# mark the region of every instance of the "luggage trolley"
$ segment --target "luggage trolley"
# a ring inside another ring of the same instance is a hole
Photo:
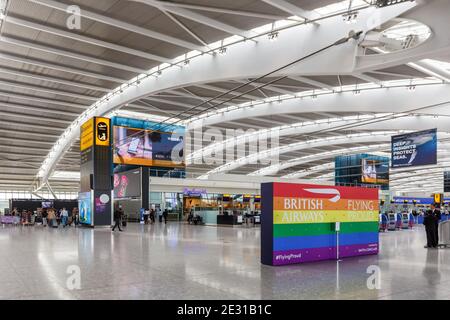
[[[440,242],[438,246],[443,248],[447,248],[450,247],[450,220],[449,220],[439,223],[439,231],[438,229],[439,235],[439,242]]]

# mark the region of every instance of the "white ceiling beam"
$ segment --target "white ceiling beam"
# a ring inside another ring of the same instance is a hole
[[[40,133],[34,132],[30,132],[19,130],[12,132],[11,130],[7,129],[0,129],[0,131],[1,133],[12,134],[15,136],[14,137],[8,137],[8,139],[16,139],[17,137],[16,138],[17,135],[21,135],[37,137],[53,139],[54,140],[52,143],[53,145],[54,141],[56,141],[59,136],[59,134]],[[0,137],[1,140],[3,138],[1,137]]]
[[[19,113],[7,112],[0,111],[0,116],[7,117],[13,117],[22,119],[26,119],[34,121],[39,120],[57,123],[61,123],[66,125],[72,121],[66,120],[62,120],[57,118],[41,117],[37,115],[28,115]]]
[[[200,14],[190,10],[178,7],[167,6],[166,4],[151,0],[133,0],[135,1],[147,4],[147,5],[155,7],[162,11],[167,11],[190,20],[210,27],[227,33],[233,35],[239,35],[245,38],[253,36],[251,32],[243,30],[219,21]]]
[[[35,102],[49,103],[50,104],[63,106],[81,109],[85,109],[89,106],[79,104],[71,103],[64,101],[49,99],[33,96],[18,94],[7,92],[0,92],[0,96],[1,96],[23,100],[27,100]]]
[[[294,80],[309,84],[318,88],[324,89],[333,90],[333,88],[331,85],[321,82],[308,78],[300,76],[290,76],[289,78]]]
[[[360,73],[362,74],[352,74],[352,76],[353,76],[368,82],[370,83],[374,83],[378,85],[382,86],[382,82],[380,80],[368,75],[364,74]]]
[[[34,112],[42,114],[42,113],[46,113],[55,114],[61,116],[70,116],[74,118],[78,116],[80,114],[78,113],[71,112],[60,110],[48,109],[44,107],[37,107],[25,105],[16,104],[7,102],[0,102],[0,106],[5,107],[12,108],[15,110],[21,110],[30,112]]]
[[[447,82],[450,82],[450,72],[440,68],[438,68],[429,63],[425,61],[417,61],[419,62],[409,63],[407,65],[415,69],[432,77],[434,77]]]
[[[273,85],[268,85],[263,88],[264,89],[266,89],[270,91],[271,91],[282,94],[283,95],[291,95],[295,94],[291,91],[286,90],[276,87]],[[257,87],[265,85],[264,83],[263,83],[254,82],[249,84],[250,86]],[[249,82],[248,78],[247,80],[235,80],[235,82],[240,83],[247,83]],[[266,94],[262,91],[262,89],[258,89],[263,95],[267,98]]]
[[[72,81],[52,77],[25,72],[18,70],[14,70],[0,67],[0,72],[3,73],[13,75],[18,77],[22,77],[29,78],[35,80],[43,81],[61,84],[80,88],[90,90],[105,92],[110,92],[111,89],[93,85]]]
[[[0,36],[0,41],[3,42],[23,47],[27,49],[33,49],[53,54],[70,58],[87,62],[106,66],[117,69],[139,74],[146,73],[147,70],[142,69],[124,65],[122,64],[109,61],[77,53],[66,50],[54,48],[48,46],[30,42],[17,39],[5,36]]]
[[[189,28],[182,22],[170,13],[166,11],[162,11],[164,14],[179,26],[188,33],[188,34],[199,42],[203,44],[204,46],[209,48],[207,43],[198,35]]]
[[[194,50],[202,51],[202,47],[196,44],[174,37],[151,30],[147,29],[119,20],[92,12],[85,9],[82,9],[80,12],[81,17],[102,23],[138,34],[151,38],[163,41],[178,46],[189,49]],[[68,6],[65,4],[50,0],[29,0],[29,1],[52,8],[61,11],[66,12]]]
[[[52,94],[57,95],[64,96],[72,98],[85,100],[92,101],[96,101],[100,98],[98,97],[90,96],[79,94],[64,91],[38,86],[20,83],[15,82],[11,82],[0,80],[0,85],[3,86],[7,86],[26,90]]]
[[[7,126],[22,127],[39,130],[47,132],[50,130],[55,131],[60,131],[60,132],[64,130],[64,128],[54,127],[49,128],[38,124],[18,122],[12,121],[10,120],[6,121],[0,120],[0,125]]]
[[[377,71],[373,70],[375,71],[370,71],[370,73],[382,75],[392,77],[394,78],[406,79],[417,78],[411,75],[408,75],[396,73],[390,72]],[[397,79],[393,79],[395,80]]]
[[[5,53],[1,52],[0,55],[0,59],[3,59],[16,62],[28,64],[54,70],[77,75],[81,75],[86,77],[118,83],[125,83],[126,80],[118,78],[100,74],[84,70],[70,67],[58,65],[42,61],[23,57],[14,55],[9,53]]]
[[[204,11],[211,12],[221,13],[235,15],[264,19],[269,20],[276,20],[274,21],[285,19],[285,17],[278,15],[267,14],[240,10],[234,9],[229,9],[210,6],[194,4],[178,3],[166,1],[154,1],[160,4],[166,6],[170,6],[189,9]]]
[[[216,86],[204,84],[199,84],[194,86],[197,87],[205,89],[222,93],[227,93],[230,95],[232,95],[237,96],[243,94],[235,91],[230,91],[229,89],[221,88]],[[259,100],[263,99],[263,98],[249,94],[245,94],[245,95],[240,96],[251,100]]]
[[[314,19],[319,17],[319,15],[318,15],[313,12],[305,10],[287,1],[283,0],[261,0],[264,2],[278,9],[290,14],[294,16],[297,16],[305,19],[306,20],[314,20]]]
[[[146,59],[163,63],[170,63],[171,59],[157,55],[145,52],[120,45],[89,37],[82,35],[40,24],[14,17],[8,16],[5,17],[5,21],[12,24],[21,26],[66,38],[93,45],[120,52],[139,57]]]
[[[147,97],[144,99],[165,104],[170,105],[181,107],[189,109],[194,107],[194,105],[189,104],[175,101],[163,99],[161,99],[151,96]],[[142,98],[141,101],[143,100]]]

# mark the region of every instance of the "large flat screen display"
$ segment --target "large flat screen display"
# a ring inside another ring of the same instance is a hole
[[[119,173],[114,174],[114,199],[128,198],[141,197],[141,169],[136,169],[138,170],[133,170],[125,172]]]
[[[163,132],[116,126],[114,128],[114,164],[146,166],[169,167],[185,167],[184,160],[184,136],[170,132]]]
[[[450,171],[445,171],[444,174],[444,192],[450,192]]]
[[[87,192],[83,193],[79,193],[78,201],[79,203],[79,215],[80,223],[87,225],[92,225],[92,193],[90,192]]]
[[[362,180],[361,178],[362,183],[372,184],[385,185],[389,184],[389,162],[383,162],[378,160],[362,159]]]
[[[392,138],[392,144],[391,148],[392,156],[392,167],[395,168],[437,164],[437,130],[435,129],[417,132],[394,136]]]

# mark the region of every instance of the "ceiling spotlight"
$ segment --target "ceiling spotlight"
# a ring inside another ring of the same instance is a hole
[[[317,95],[315,94],[314,94],[310,97],[313,99],[317,99]]]
[[[358,95],[362,92],[358,89],[357,89],[352,92],[356,95]]]
[[[191,60],[188,59],[184,60],[183,65],[185,66],[189,66],[190,62],[190,61]]]
[[[269,33],[268,36],[268,37],[270,41],[274,41],[278,38],[279,34],[279,32],[277,31],[273,31]]]
[[[218,51],[220,53],[218,54],[225,55],[227,52],[227,48],[222,46],[223,47],[220,47]]]
[[[348,24],[353,24],[357,23],[358,13],[359,12],[348,12],[341,17],[343,17],[343,21]]]
[[[408,85],[408,90],[411,91],[415,91],[416,87],[415,85],[410,85],[409,87]]]

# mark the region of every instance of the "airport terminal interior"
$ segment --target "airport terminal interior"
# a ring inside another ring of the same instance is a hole
[[[355,300],[450,300],[450,133],[450,1],[444,0],[85,0],[0,0],[0,300]]]

